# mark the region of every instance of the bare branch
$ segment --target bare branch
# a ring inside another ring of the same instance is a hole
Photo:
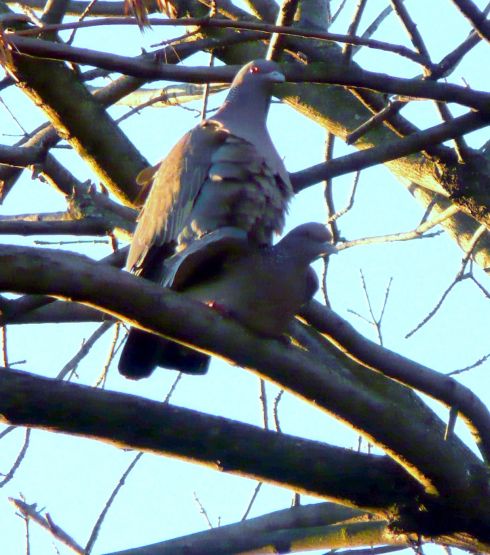
[[[366,0],[359,0],[357,5],[351,22],[349,26],[347,34],[350,36],[356,35],[364,9],[366,4]],[[343,60],[345,64],[348,64],[351,60],[353,52],[353,45],[345,44],[342,52],[343,54]]]
[[[453,2],[461,12],[471,23],[480,36],[490,42],[490,21],[486,17],[485,13],[481,12],[474,4],[471,0],[453,0]]]
[[[452,282],[444,292],[435,306],[423,320],[414,328],[406,334],[405,338],[409,338],[418,331],[436,314],[451,291],[459,282],[470,277],[465,272],[466,267],[472,256],[478,242],[487,231],[486,226],[482,225],[475,233],[469,245],[468,251],[462,261],[460,269]]]
[[[436,217],[419,225],[418,227],[411,231],[364,238],[347,241],[337,244],[338,251],[362,245],[398,241],[404,241],[421,238],[429,230],[440,224],[460,211],[455,205],[450,205],[448,208]]]
[[[80,349],[77,353],[62,369],[57,375],[57,379],[63,380],[69,373],[68,380],[69,380],[84,357],[88,355],[91,349],[102,336],[107,331],[112,327],[113,323],[111,322],[103,322],[88,339],[84,341]]]
[[[418,53],[422,56],[425,61],[425,65],[429,67],[432,65],[429,53],[423,39],[402,0],[390,0],[394,11],[403,24],[411,41]]]
[[[14,463],[6,475],[2,479],[0,482],[0,488],[4,487],[7,483],[11,481],[26,455],[29,444],[31,432],[31,428],[27,428],[25,432],[25,436],[23,445]]]
[[[463,368],[449,372],[447,374],[448,376],[452,376],[460,374],[466,372],[479,366],[486,362],[490,357],[490,353],[481,357],[475,362]]]
[[[106,503],[95,524],[85,548],[84,555],[89,555],[92,551],[105,518],[117,495],[125,483],[126,480],[143,455],[140,451],[133,459],[130,464],[121,477]]]
[[[209,353],[219,349],[221,355],[243,366],[255,368],[263,375],[320,407],[339,416],[378,440],[379,445],[393,453],[401,452],[397,460],[412,473],[431,491],[441,490],[456,496],[469,487],[468,480],[480,463],[464,444],[452,442],[450,447],[442,441],[444,427],[441,421],[426,408],[400,386],[384,384],[389,391],[387,398],[374,383],[370,388],[364,377],[361,383],[333,357],[327,366],[319,366],[313,356],[292,345],[286,347],[280,342],[261,340],[231,319],[226,322],[212,310],[186,299],[184,295],[164,290],[159,286],[64,251],[62,258],[56,251],[23,247],[0,246],[0,287],[12,291],[51,294],[96,306],[147,331],[161,333],[182,343]],[[393,403],[397,404],[399,421],[395,427],[376,415],[387,410]],[[427,432],[427,417],[434,429],[430,452],[419,448]],[[185,316],[191,309],[193,315],[192,322]],[[471,464],[472,470],[469,474],[465,464]],[[240,343],[235,342],[239,333]]]
[[[486,406],[474,395],[472,391],[448,376],[439,373],[389,350],[379,346],[365,338],[360,334],[346,321],[328,309],[316,303],[311,303],[302,313],[308,322],[321,332],[326,334],[343,350],[347,351],[351,357],[368,367],[387,376],[416,389],[432,397],[450,407],[455,406],[465,418],[479,448],[486,460],[490,460],[490,413]]]
[[[337,158],[328,163],[321,163],[291,175],[295,191],[298,192],[308,186],[326,179],[354,171],[359,171],[376,164],[385,162],[423,150],[430,145],[436,144],[464,134],[468,131],[487,126],[489,120],[480,114],[470,113],[463,116],[458,117],[449,122],[440,124],[423,131],[417,132],[404,138]]]
[[[417,63],[421,63],[420,55],[409,49],[400,45],[395,45],[381,41],[353,36],[332,33],[313,31],[306,29],[246,21],[232,21],[228,19],[204,18],[162,19],[149,18],[148,23],[152,26],[190,26],[199,25],[205,28],[221,28],[254,31],[269,34],[278,34],[289,36],[358,45],[394,53],[412,60]],[[70,29],[79,29],[100,26],[123,25],[138,25],[137,19],[126,17],[121,18],[113,17],[111,18],[44,26],[41,32],[50,31],[60,31]],[[39,34],[40,29],[29,29],[16,32],[16,37],[35,35]]]
[[[84,549],[72,538],[57,525],[56,525],[48,513],[44,518],[36,509],[36,504],[29,505],[20,499],[9,498],[10,502],[17,508],[24,517],[34,521],[50,533],[54,537],[72,550],[80,555],[85,555]]]
[[[276,26],[281,27],[289,27],[292,25],[298,6],[299,0],[283,0],[282,4],[277,16]],[[266,59],[275,60],[280,60],[281,52],[284,47],[285,39],[285,35],[280,33],[273,33],[270,38],[268,50],[266,57]]]
[[[257,498],[261,488],[263,484],[263,482],[258,482],[255,488],[249,503],[241,519],[241,521],[245,521],[247,518]]]

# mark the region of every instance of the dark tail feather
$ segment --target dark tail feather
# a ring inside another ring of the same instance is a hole
[[[174,342],[143,331],[138,329],[131,329],[121,355],[118,367],[120,373],[129,379],[138,379],[149,377],[157,366],[197,375],[207,373],[210,361],[210,357]]]

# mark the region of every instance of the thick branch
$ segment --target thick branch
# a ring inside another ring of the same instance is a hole
[[[453,2],[461,12],[472,24],[480,36],[490,42],[490,21],[486,17],[485,13],[480,11],[471,0],[453,0]]]
[[[25,167],[34,164],[43,162],[46,156],[46,150],[41,147],[32,146],[30,147],[18,147],[14,146],[0,145],[0,164],[6,164],[14,166]]]
[[[17,83],[36,105],[41,106],[59,133],[67,138],[76,151],[87,161],[107,186],[122,200],[129,204],[137,194],[139,189],[135,181],[136,174],[145,167],[149,165],[100,104],[93,97],[78,79],[75,73],[64,64],[46,60],[38,60],[19,55],[14,48],[10,56],[5,57],[5,66],[10,75],[14,76]],[[9,9],[0,3],[0,13],[4,13]],[[114,164],[114,151],[118,152],[117,164]]]
[[[388,514],[394,505],[401,505],[422,493],[420,487],[389,458],[365,454],[267,430],[247,424],[121,393],[107,391],[12,370],[0,368],[0,420],[7,424],[32,427],[96,439],[121,447],[134,449],[161,455],[167,455],[202,464],[217,470],[264,480],[299,491],[321,496]]]
[[[438,100],[458,103],[485,112],[490,112],[490,94],[456,85],[424,80],[397,78],[384,74],[364,70],[356,66],[339,67],[338,65],[317,63],[306,66],[296,65],[285,70],[288,82],[333,84],[370,89],[380,92],[416,98]],[[231,82],[238,68],[228,67],[191,67],[164,65],[148,59],[134,58],[80,48],[52,42],[15,35],[8,35],[8,41],[17,52],[31,56],[81,63],[146,79],[163,79],[182,82],[204,83],[211,82]]]
[[[346,321],[329,309],[316,302],[312,302],[303,310],[303,315],[312,326],[329,337],[344,351],[364,365],[382,373],[387,376],[416,389],[442,402],[448,407],[457,409],[465,418],[469,425],[477,444],[487,460],[490,460],[490,413],[486,406],[478,399],[472,391],[452,378],[439,373],[372,342],[361,335]]]
[[[205,352],[219,353],[243,366],[256,369],[265,376],[352,425],[385,449],[430,491],[443,493],[466,506],[471,498],[469,512],[484,510],[476,501],[480,495],[480,472],[484,472],[478,459],[457,438],[444,442],[444,425],[408,390],[392,382],[378,382],[373,374],[360,373],[357,379],[332,357],[329,367],[317,363],[313,357],[293,346],[285,347],[279,342],[261,340],[231,320],[227,320],[198,303],[188,301],[182,296],[132,276],[93,262],[86,258],[66,252],[60,257],[58,251],[2,246],[0,250],[0,286],[8,291],[38,293],[73,299],[101,309],[138,327],[162,333],[188,345],[196,345]],[[422,448],[430,432],[431,448]],[[396,405],[396,418],[391,409]]]
[[[373,546],[378,545],[395,544],[409,545],[403,536],[396,536],[390,532],[387,522],[377,520],[323,525],[312,527],[300,526],[293,528],[276,528],[268,522],[269,517],[276,515],[272,514],[238,523],[220,527],[187,536],[132,549],[117,552],[109,555],[174,555],[180,552],[190,555],[201,555],[205,553],[216,555],[226,555],[242,553],[292,553],[315,549],[326,549],[333,550],[349,547]],[[311,509],[316,506],[294,507],[286,511],[300,509]]]

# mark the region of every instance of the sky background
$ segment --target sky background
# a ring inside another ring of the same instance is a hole
[[[404,336],[428,314],[458,272],[463,254],[445,234],[433,239],[359,247],[342,252],[331,261],[329,291],[333,308],[366,336],[376,341],[375,329],[350,311],[369,317],[360,275],[362,269],[374,309],[380,310],[389,281],[393,279],[382,328],[386,347],[443,373],[469,365],[489,353],[490,302],[468,281],[458,284],[434,318],[409,340]],[[126,482],[104,522],[94,553],[103,553],[146,544],[207,529],[207,523],[196,502],[196,495],[214,526],[241,520],[257,483],[168,458],[145,454]],[[0,491],[0,552],[11,555],[24,552],[24,526],[7,499],[23,494],[28,502],[46,508],[56,523],[84,545],[101,510],[135,453],[87,440],[33,430],[27,455],[13,480]],[[339,221],[343,238],[350,239],[415,229],[425,211],[386,168],[376,167],[362,172],[353,209]],[[214,358],[209,374],[203,377],[183,376],[171,400],[174,404],[262,426],[258,377]],[[83,340],[91,335],[99,324],[38,325],[8,327],[9,361],[26,360],[15,367],[53,378],[78,351]],[[269,113],[269,130],[290,172],[299,170],[323,160],[325,131],[284,105],[274,103]],[[199,121],[198,114],[181,108],[147,109],[123,122],[122,128],[151,163],[159,161],[186,131]],[[464,40],[470,29],[449,0],[406,0],[435,63]],[[289,394],[284,396],[278,409],[283,432],[350,448],[358,448],[358,434]],[[111,27],[79,31],[75,45],[133,56],[151,45],[182,31],[158,27],[141,35],[137,29]],[[65,210],[65,200],[47,185],[30,178],[27,171],[0,209],[0,215]],[[120,377],[113,362],[105,387],[162,401],[176,377],[176,372],[158,370],[150,379],[135,383]],[[462,85],[462,77],[475,89],[489,90],[488,45],[479,44],[450,77],[450,81]],[[421,72],[414,63],[393,55],[363,48],[354,59],[366,69],[406,77],[416,76]],[[286,231],[305,221],[325,221],[322,185],[316,185],[298,195],[291,205]],[[45,120],[43,114],[12,86],[1,92],[0,97],[29,132]],[[113,335],[109,330],[77,368],[78,383],[95,384],[105,362]],[[249,517],[290,507],[293,492],[264,484]],[[458,377],[488,404],[490,360],[470,371]],[[423,129],[441,121],[432,102],[411,102],[402,113]],[[0,441],[0,472],[7,473],[23,443],[24,430],[18,429]],[[397,19],[392,14],[373,37],[411,46]],[[51,537],[35,525],[31,526],[31,554],[56,553]],[[56,154],[81,181],[92,177],[87,166],[70,150],[56,150]],[[348,199],[354,177],[352,173],[334,180],[336,208],[341,209]],[[19,129],[0,104],[0,128],[3,143],[15,143]],[[61,247],[99,258],[110,253],[110,245],[76,244]],[[383,0],[368,1],[361,30],[388,4]],[[345,33],[356,2],[348,1],[344,16],[339,17],[331,31]],[[480,148],[489,138],[485,129],[466,137],[471,147]],[[33,245],[33,238],[3,236],[2,242]],[[336,141],[335,157],[355,150]],[[459,422],[456,430],[474,448],[467,429]],[[196,56],[185,62],[189,65],[207,64],[207,57]],[[109,112],[117,119],[129,108],[115,106]],[[478,268],[475,273],[488,289],[490,282]],[[278,387],[267,385],[271,406]],[[432,401],[428,401],[444,419],[447,411]],[[219,106],[224,94],[212,97],[210,107]],[[60,554],[72,553],[62,545],[56,544]],[[443,553],[439,547],[428,548],[425,553]],[[319,500],[302,496],[304,505]],[[451,105],[455,116],[465,111]],[[483,9],[485,2],[474,2]],[[189,106],[199,109],[200,102]]]

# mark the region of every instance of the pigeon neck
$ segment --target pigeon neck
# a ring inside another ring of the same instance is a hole
[[[233,132],[234,124],[250,126],[252,128],[265,128],[266,119],[270,103],[270,96],[260,91],[248,91],[244,88],[243,90],[236,89],[232,89],[224,103],[212,119],[219,121]]]

